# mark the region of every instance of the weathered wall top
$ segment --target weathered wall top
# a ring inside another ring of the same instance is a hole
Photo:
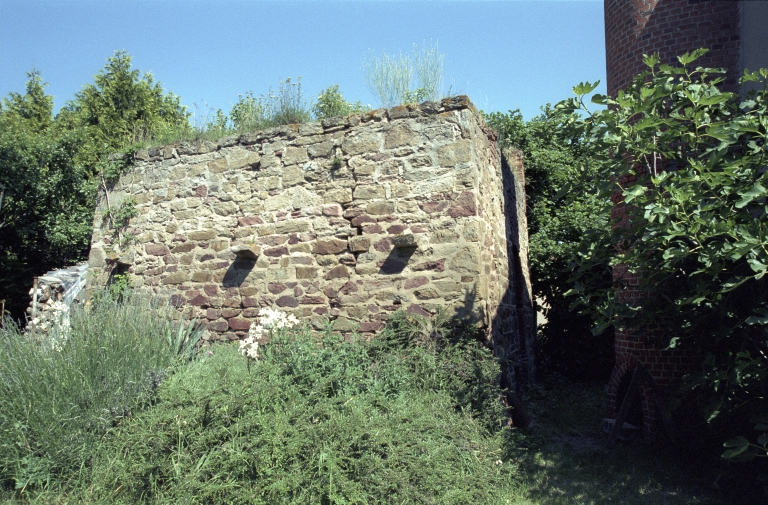
[[[299,125],[290,125],[209,142],[177,144],[136,152],[134,168],[120,179],[108,195],[109,205],[115,207],[128,198],[135,200],[138,214],[119,235],[101,219],[108,200],[102,197],[97,210],[91,254],[89,290],[105,284],[114,272],[129,271],[137,287],[168,295],[187,317],[196,317],[211,330],[211,339],[238,339],[247,331],[261,307],[276,306],[321,328],[328,320],[338,331],[376,332],[391,312],[400,308],[428,315],[444,306],[455,318],[478,323],[488,330],[517,328],[520,320],[494,323],[502,303],[530,306],[530,293],[523,272],[527,273],[525,227],[515,209],[523,208],[522,183],[515,185],[512,170],[503,175],[494,133],[464,96],[439,102],[400,107]],[[510,283],[528,294],[509,300]]]

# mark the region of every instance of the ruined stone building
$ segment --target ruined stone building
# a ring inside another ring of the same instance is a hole
[[[522,158],[519,152],[501,154],[494,134],[465,96],[417,106],[402,106],[304,124],[283,126],[209,142],[172,144],[135,153],[132,166],[98,202],[90,257],[88,291],[102,287],[117,273],[128,272],[137,288],[168,298],[186,318],[194,318],[208,328],[207,340],[234,340],[244,337],[262,307],[277,307],[320,329],[330,322],[334,330],[346,334],[356,331],[373,337],[393,311],[401,309],[428,316],[444,308],[457,324],[478,324],[498,356],[507,362],[506,383],[522,384],[533,378],[535,326],[528,269]],[[123,230],[113,228],[103,212],[127,202],[135,202],[136,215]]]

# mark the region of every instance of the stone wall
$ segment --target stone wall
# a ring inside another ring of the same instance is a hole
[[[101,219],[108,200],[103,194],[97,208],[90,260],[89,291],[105,285],[114,272],[129,272],[136,286],[168,297],[184,316],[197,318],[210,329],[209,339],[241,339],[262,307],[275,306],[321,329],[329,321],[337,331],[375,334],[391,312],[400,309],[427,315],[444,306],[457,321],[480,324],[499,354],[526,364],[535,332],[519,315],[533,316],[527,272],[527,251],[521,157],[513,154],[516,171],[504,170],[495,135],[465,96],[434,103],[400,107],[299,125],[289,125],[209,142],[177,144],[136,152],[132,169],[117,182],[107,196],[112,208],[129,197],[135,200],[138,214],[121,233],[123,241]]]

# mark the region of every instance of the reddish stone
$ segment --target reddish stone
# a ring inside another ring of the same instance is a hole
[[[173,294],[170,299],[171,306],[180,307],[184,305],[186,300],[185,299],[182,295],[178,294]]]
[[[173,242],[185,242],[188,240],[186,236],[181,234],[175,234],[173,240]]]
[[[359,330],[365,332],[373,332],[377,331],[383,327],[383,322],[363,322],[359,324]]]
[[[365,210],[359,207],[352,207],[354,208],[349,208],[344,211],[343,217],[348,220],[354,219],[355,218],[365,213]]]
[[[313,312],[317,314],[322,315],[326,314],[328,311],[329,310],[325,307],[319,307],[315,309],[314,310]]]
[[[166,267],[165,272],[172,273],[178,271],[178,267],[177,265],[174,265]]]
[[[214,284],[206,284],[203,289],[205,293],[209,296],[215,296],[218,292],[218,286]]]
[[[162,256],[166,255],[170,253],[168,247],[163,244],[145,244],[145,250],[146,254],[151,255],[158,256]]]
[[[410,289],[422,286],[430,282],[426,277],[420,276],[410,279],[406,280],[404,287],[406,289]]]
[[[206,311],[206,318],[210,320],[214,320],[218,318],[219,316],[219,312],[217,309],[209,308]]]
[[[270,236],[259,238],[257,241],[259,244],[271,246],[278,246],[288,242],[291,237],[284,235],[280,235],[276,236]]]
[[[274,294],[278,294],[286,289],[286,286],[280,283],[276,283],[272,282],[268,284],[268,289],[270,293]]]
[[[323,292],[327,297],[332,299],[337,297],[338,295],[338,291],[331,286],[327,286],[323,291]]]
[[[313,262],[313,258],[309,256],[294,256],[290,259],[293,264],[306,265],[311,265]]]
[[[173,248],[172,252],[175,253],[183,253],[191,251],[195,249],[196,245],[192,243],[182,243]]]
[[[389,234],[400,234],[407,229],[407,226],[403,225],[393,225],[386,229]]]
[[[259,216],[250,216],[246,217],[238,217],[238,224],[241,226],[252,226],[258,224],[264,224],[264,220]]]
[[[338,265],[329,271],[324,277],[326,280],[330,280],[340,278],[349,278],[349,273],[347,267],[343,265]]]
[[[288,243],[290,245],[294,245],[298,243],[299,243],[299,241],[298,234],[291,234],[289,238]]]
[[[301,287],[297,286],[294,289],[294,296],[299,297],[303,295],[304,293],[303,289]]]
[[[341,288],[340,292],[345,295],[349,295],[351,293],[357,292],[358,288],[356,284],[350,281],[349,281]]]
[[[194,306],[207,306],[208,304],[208,298],[202,295],[198,295],[188,301],[188,304]]]
[[[195,189],[195,195],[199,197],[205,197],[207,194],[207,187],[203,185],[201,185],[196,188]]]
[[[314,254],[335,254],[347,250],[347,240],[342,240],[335,238],[328,240],[317,240],[314,246],[313,251]]]
[[[343,254],[339,259],[339,263],[351,267],[356,265],[356,257],[352,254]]]
[[[382,227],[378,224],[371,224],[364,226],[362,229],[363,234],[377,234],[382,232],[383,231]]]
[[[210,254],[204,254],[204,255],[200,257],[199,261],[201,262],[205,262],[211,260],[215,258],[214,255]]]
[[[384,238],[374,243],[374,250],[381,252],[387,252],[391,250],[392,246],[392,241],[388,238]]]
[[[174,255],[169,254],[162,257],[165,264],[176,264],[179,262],[178,261]]]
[[[386,216],[381,216],[377,218],[378,223],[379,222],[391,222],[395,221],[399,219],[397,216],[391,215],[384,215]]]
[[[436,261],[430,261],[419,264],[410,268],[414,271],[422,271],[429,270],[437,272],[443,272],[445,269],[445,259],[441,259]]]
[[[441,201],[437,202],[429,202],[423,203],[419,205],[420,207],[425,213],[430,214],[441,212],[445,209],[449,207],[450,203],[445,201]]]
[[[275,247],[277,248],[272,248],[264,250],[263,254],[266,256],[275,257],[279,257],[290,254],[287,247]]]
[[[473,216],[477,214],[476,202],[474,194],[471,192],[463,192],[451,206],[446,213],[452,218]]]
[[[242,299],[241,305],[244,307],[252,307],[259,306],[259,304],[258,300],[254,297],[246,297]]]
[[[416,304],[413,304],[408,307],[407,312],[413,314],[420,315],[426,317],[431,317],[431,314],[423,309],[421,306]]]
[[[330,216],[339,217],[343,214],[341,205],[336,204],[330,204],[328,205],[324,205],[322,209],[322,214],[326,216]]]
[[[376,219],[368,215],[361,215],[354,218],[353,218],[351,222],[353,226],[358,227],[365,223],[375,223]]]
[[[368,305],[368,311],[371,313],[378,313],[379,311],[379,307],[376,305]]]
[[[301,302],[301,304],[313,305],[324,304],[325,302],[325,298],[321,296],[311,296],[307,295],[302,298],[300,302]]]
[[[238,318],[233,318],[228,320],[228,324],[229,328],[236,331],[240,330],[241,331],[247,331],[251,325],[251,321],[246,319]]]
[[[295,297],[286,295],[279,298],[274,302],[280,307],[297,307],[299,304],[298,300]]]
[[[429,229],[428,225],[411,225],[411,232],[415,234],[418,233],[424,233],[429,231]]]
[[[298,285],[298,282],[292,281],[285,283],[287,287],[292,289]]]

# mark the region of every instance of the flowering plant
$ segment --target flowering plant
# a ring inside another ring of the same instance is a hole
[[[264,308],[259,311],[259,317],[258,324],[251,326],[247,337],[240,342],[240,352],[249,358],[254,360],[258,360],[258,340],[262,338],[265,331],[270,334],[275,330],[285,328],[291,328],[299,324],[299,320],[292,314],[288,315],[276,309]]]

